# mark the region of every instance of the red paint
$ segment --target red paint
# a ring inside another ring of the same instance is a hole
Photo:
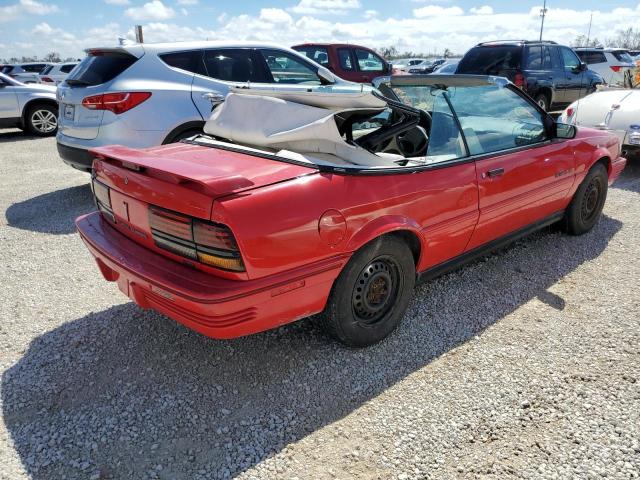
[[[327,43],[306,43],[291,47],[294,49],[305,47],[319,47],[326,50],[328,58],[324,66],[341,78],[345,80],[361,83],[370,83],[377,77],[391,74],[390,66],[386,60],[373,50],[367,47],[351,44]],[[384,69],[376,71],[366,70],[361,70],[356,56],[355,49],[361,50],[377,57],[383,62]],[[352,68],[346,70],[341,64],[339,55],[348,55]]]
[[[106,279],[117,282],[120,289],[142,307],[159,311],[210,337],[229,338],[269,329],[321,311],[337,276],[354,252],[377,236],[396,231],[414,236],[420,246],[417,271],[423,271],[567,207],[576,189],[594,162],[606,157],[611,182],[618,176],[627,161],[619,156],[619,143],[615,136],[597,130],[581,129],[574,140],[556,140],[532,148],[440,168],[389,175],[343,175],[234,152],[184,144],[177,144],[137,151],[122,147],[107,147],[94,150],[99,157],[94,163],[96,179],[111,188],[110,200],[117,223],[113,225],[96,212],[77,220],[78,229]],[[153,243],[148,217],[149,204],[229,227],[237,242],[246,271],[235,272],[216,269],[162,250]],[[488,171],[503,169],[502,175],[488,176]]]

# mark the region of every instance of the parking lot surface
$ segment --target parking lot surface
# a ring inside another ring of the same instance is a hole
[[[402,326],[390,338],[371,348],[351,351],[331,341],[308,319],[274,331],[230,341],[207,339],[156,313],[139,309],[103,278],[74,230],[73,218],[93,209],[88,175],[72,170],[58,159],[54,139],[35,139],[15,130],[0,130],[0,225],[2,294],[0,332],[1,409],[0,436],[0,479],[200,479],[238,477],[243,479],[532,478],[638,478],[640,470],[640,172],[637,159],[610,190],[602,219],[591,233],[573,238],[549,228],[461,270],[418,287]]]

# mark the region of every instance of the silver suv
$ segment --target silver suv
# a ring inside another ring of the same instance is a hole
[[[313,92],[339,93],[345,86],[356,85],[338,78],[328,70],[294,50],[264,43],[189,42],[191,43],[135,44],[109,48],[88,49],[86,57],[58,87],[59,112],[58,152],[66,163],[80,170],[90,171],[92,158],[87,149],[103,145],[116,144],[142,148],[175,142],[201,132],[215,105],[223,100],[230,90],[237,89],[276,90],[302,94]]]
[[[48,136],[56,134],[58,106],[56,102],[56,90],[54,86],[36,85],[26,85],[0,72],[0,128],[19,128],[39,136]]]

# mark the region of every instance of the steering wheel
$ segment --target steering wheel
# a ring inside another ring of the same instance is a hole
[[[396,136],[396,145],[404,157],[414,157],[422,155],[425,151],[428,143],[428,136],[426,131],[422,126],[417,126],[403,133]]]

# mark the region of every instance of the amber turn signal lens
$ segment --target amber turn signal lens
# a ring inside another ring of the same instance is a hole
[[[205,253],[198,251],[198,259],[201,263],[215,267],[227,270],[238,271],[244,271],[244,266],[241,258],[226,258],[213,255]]]

